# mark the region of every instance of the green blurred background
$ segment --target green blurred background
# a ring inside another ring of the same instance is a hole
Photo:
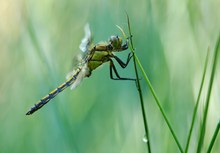
[[[0,153],[27,152],[40,153],[44,152],[67,153],[143,153],[148,151],[146,145],[142,140],[145,134],[139,99],[135,83],[131,81],[114,81],[109,79],[109,64],[105,65],[93,72],[92,76],[83,80],[82,84],[73,91],[67,89],[47,105],[32,116],[24,116],[31,106],[50,91],[65,81],[66,74],[72,70],[73,57],[80,52],[78,47],[84,35],[84,24],[89,23],[93,33],[95,42],[104,41],[111,35],[121,34],[115,25],[119,25],[127,32],[126,10],[129,14],[136,53],[150,79],[182,146],[185,147],[186,139],[190,125],[193,108],[198,92],[208,46],[212,54],[220,27],[220,0],[214,0],[187,0],[177,1],[173,0],[163,1],[157,0],[153,1],[147,0],[128,1],[106,0],[57,1],[53,0],[0,0],[0,123]],[[145,105],[150,133],[152,149],[153,153],[179,152],[176,144],[145,82],[142,78],[141,83],[143,89]],[[219,89],[220,82],[219,77],[219,71],[217,71],[213,89],[208,119],[207,134],[204,142],[206,149],[220,116]],[[194,152],[197,144],[198,122],[201,118],[198,114],[197,124],[190,147],[190,152]],[[121,76],[134,77],[133,63],[125,70],[119,69]],[[220,151],[220,139],[218,138],[212,152]],[[125,61],[129,51],[116,54]],[[206,92],[202,93],[202,101],[204,103]],[[201,106],[199,115],[203,110]]]

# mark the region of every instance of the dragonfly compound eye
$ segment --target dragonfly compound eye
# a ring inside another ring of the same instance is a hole
[[[109,41],[112,45],[115,49],[116,47],[116,49],[121,47],[122,42],[122,38],[121,38],[117,36],[111,36],[109,40]]]

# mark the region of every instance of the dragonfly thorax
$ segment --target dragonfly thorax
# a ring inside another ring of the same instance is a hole
[[[113,49],[117,49],[116,50],[121,48],[122,42],[122,38],[118,36],[111,36],[109,39],[110,44],[112,45]]]

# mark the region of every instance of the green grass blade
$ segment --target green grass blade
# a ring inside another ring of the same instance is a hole
[[[186,145],[185,152],[186,153],[188,152],[189,145],[192,133],[192,131],[194,127],[196,115],[198,107],[200,100],[202,90],[204,82],[207,69],[208,61],[210,52],[208,48],[208,52],[207,53],[204,67],[202,79],[200,86],[199,92],[198,95],[196,102],[196,103],[193,114],[192,119],[190,130],[188,136]]]
[[[168,126],[170,131],[171,131],[172,136],[173,136],[176,143],[181,153],[183,153],[184,152],[174,131],[172,128],[172,127],[162,107],[160,103],[160,101],[155,92],[152,85],[151,84],[148,77],[145,72],[137,56],[135,54],[134,57],[136,60],[137,64],[139,67],[143,75],[145,80],[147,83],[154,98],[158,107],[159,107],[160,112],[161,110],[162,115],[164,118]]]
[[[202,127],[199,138],[199,142],[197,148],[197,153],[200,153],[203,145],[205,133],[206,128],[206,124],[208,111],[210,99],[211,95],[212,87],[214,79],[214,75],[216,70],[217,60],[219,49],[220,41],[220,35],[219,33],[218,39],[216,43],[214,55],[213,65],[211,73],[211,75],[209,83],[207,96],[206,101],[205,107],[203,120],[202,123]]]
[[[135,58],[133,58],[134,67],[135,71],[136,79],[136,84],[139,95],[141,106],[142,113],[144,125],[145,132],[145,136],[144,136],[146,140],[145,140],[148,148],[148,152],[151,153],[150,140],[148,125],[146,115],[146,111],[145,113],[143,98],[142,91],[139,80],[139,77],[136,64]],[[120,26],[116,25],[117,27],[121,32],[124,38],[126,39],[128,38],[125,33],[123,29]],[[132,53],[135,54],[133,47],[133,44],[131,36],[130,39],[129,47]],[[130,23],[129,19],[128,14],[126,14],[127,16],[128,27],[129,31],[129,35],[132,36],[131,34]]]
[[[146,142],[148,147],[148,152],[151,153],[150,139],[148,125],[145,111],[144,107],[144,103],[143,98],[142,91],[141,87],[138,73],[137,69],[136,60],[137,59],[133,58],[133,62],[136,76],[136,81],[137,89],[139,94],[141,106],[142,114],[144,123],[145,131],[146,136],[145,134],[145,136],[147,140]],[[130,43],[129,45],[131,50],[134,55],[135,56],[133,44],[132,37],[130,37]],[[128,15],[129,14],[125,14],[127,15],[127,19],[128,25],[129,35],[132,36],[131,31],[130,25],[130,21]],[[124,36],[126,36],[122,29],[121,30]]]
[[[218,134],[220,127],[220,121],[219,121],[217,126],[216,127],[215,131],[212,138],[208,148],[207,153],[210,153],[214,144]]]
[[[136,63],[137,63],[137,64],[141,70],[142,74],[144,75],[144,79],[145,79],[149,87],[152,94],[153,94],[153,98],[154,97],[157,104],[166,122],[174,138],[175,142],[176,142],[179,149],[181,153],[183,153],[183,150],[177,138],[176,134],[175,134],[173,129],[172,128],[171,124],[169,123],[168,119],[165,114],[163,108],[161,107],[159,99],[156,94],[146,74],[139,60],[134,51],[132,39],[129,40],[131,40],[131,44],[130,42],[129,46],[131,50],[134,54],[134,63],[136,67]],[[129,32],[130,36],[132,36],[130,26],[130,24],[129,19],[127,14],[128,24]],[[142,105],[141,103],[142,107],[144,107],[143,103]],[[139,80],[136,82],[139,83]],[[145,109],[143,108],[142,108],[143,110]],[[134,68],[136,69],[138,68]],[[134,70],[136,71],[138,70]]]

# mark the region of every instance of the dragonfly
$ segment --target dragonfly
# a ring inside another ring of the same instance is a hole
[[[76,69],[75,69],[67,75],[67,80],[59,86],[53,90],[47,95],[41,99],[32,107],[30,109],[26,114],[26,115],[30,115],[32,114],[41,108],[61,92],[69,86],[72,90],[76,88],[85,77],[90,77],[92,73],[92,71],[96,69],[103,64],[109,62],[110,64],[110,78],[114,80],[136,80],[134,79],[121,77],[118,72],[114,63],[113,58],[122,68],[126,68],[129,63],[130,59],[134,56],[131,52],[128,55],[126,62],[123,62],[118,56],[114,55],[114,52],[120,52],[128,49],[129,41],[129,36],[126,40],[124,44],[122,38],[118,36],[112,35],[107,42],[101,42],[95,45],[93,43],[91,31],[88,24],[87,24],[84,29],[85,31],[85,35],[81,42],[80,46],[79,47],[83,54],[78,64]],[[114,72],[115,76],[113,74]]]

